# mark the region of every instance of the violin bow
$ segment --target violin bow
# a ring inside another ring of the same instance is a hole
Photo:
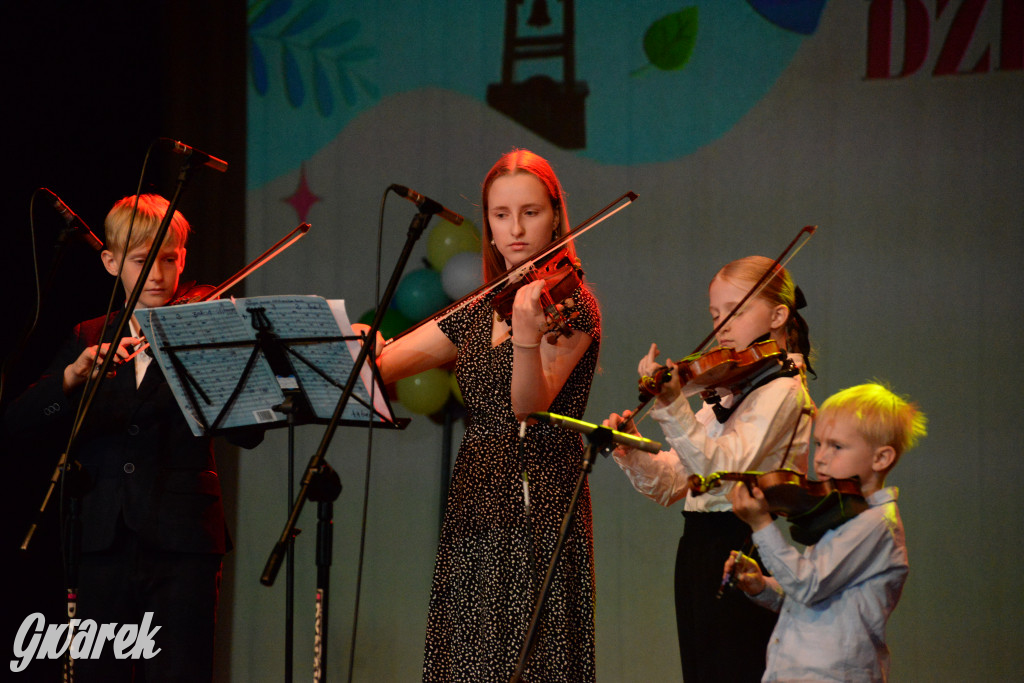
[[[737,558],[729,572],[724,576],[716,594],[716,599],[721,599],[727,590],[733,588],[738,581],[736,564],[737,566],[739,558]],[[747,553],[753,552],[753,542],[751,533],[738,551],[740,557],[744,556],[755,562],[757,561]]]
[[[702,341],[690,355],[702,351],[717,334],[742,308],[747,301],[761,292],[767,284],[777,273],[777,269],[786,265],[803,247],[815,233],[818,226],[810,225],[802,228],[770,266],[739,302],[715,327]],[[808,235],[791,255],[790,252],[804,233]]]
[[[392,338],[385,341],[385,345],[391,344],[429,322],[441,320],[455,312],[477,298],[488,294],[493,290],[511,280],[514,281],[519,279],[533,268],[535,263],[554,253],[566,243],[578,237],[632,204],[638,197],[634,192],[627,192],[576,226],[573,230],[554,241],[532,255],[521,264],[504,272],[493,280],[481,286]]]

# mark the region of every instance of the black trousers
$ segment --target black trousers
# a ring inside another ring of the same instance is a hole
[[[680,652],[684,683],[758,683],[765,670],[767,645],[777,619],[776,614],[753,603],[738,589],[727,590],[719,600],[716,595],[721,584],[723,566],[731,551],[749,545],[750,527],[731,512],[684,512],[685,528],[678,547],[675,572],[675,599]],[[757,554],[744,549],[745,554],[757,558]]]
[[[199,683],[213,680],[214,633],[222,557],[218,554],[166,552],[148,548],[131,532],[123,530],[114,546],[106,551],[82,554],[80,563],[77,617],[93,620],[97,623],[142,624],[145,612],[153,612],[152,628],[160,627],[152,639],[160,652],[151,659],[116,659],[110,642],[105,643],[100,660],[80,659],[74,661],[76,681],[81,683],[131,681],[151,683],[188,681]]]

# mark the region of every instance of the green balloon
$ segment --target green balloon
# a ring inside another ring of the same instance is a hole
[[[456,376],[453,371],[450,375],[450,381],[451,391],[457,401],[460,405],[465,406],[465,402],[460,388],[458,384]]]
[[[467,219],[459,226],[442,219],[430,231],[427,242],[427,257],[432,269],[440,272],[451,257],[456,254],[469,251],[479,252],[481,248],[481,242],[478,230],[472,222]]]
[[[415,322],[396,309],[390,308],[385,313],[381,322],[380,331],[385,340],[391,339],[412,326]],[[363,324],[370,325],[373,321],[376,310],[370,309],[360,316],[358,322]]]
[[[448,372],[437,367],[400,380],[396,381],[396,391],[399,401],[411,412],[422,415],[431,415],[443,409],[447,403],[451,390]]]

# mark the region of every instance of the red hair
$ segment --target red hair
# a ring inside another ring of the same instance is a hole
[[[483,215],[482,246],[484,281],[489,282],[497,277],[506,270],[504,258],[492,241],[492,235],[489,223],[489,210],[488,197],[491,186],[497,178],[518,173],[528,173],[539,179],[546,188],[555,213],[558,218],[557,229],[557,239],[571,232],[567,213],[564,192],[556,175],[546,159],[528,150],[514,149],[501,157],[492,167],[484,179],[482,187],[482,211]],[[576,255],[574,246],[571,241],[567,245],[569,256],[575,260]]]

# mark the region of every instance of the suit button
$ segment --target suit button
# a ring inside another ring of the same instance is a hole
[[[139,426],[133,424],[128,426],[128,434],[131,436],[135,436],[139,434],[140,430]]]
[[[126,474],[131,474],[135,471],[135,467],[133,463],[129,462],[124,464],[123,469]]]

